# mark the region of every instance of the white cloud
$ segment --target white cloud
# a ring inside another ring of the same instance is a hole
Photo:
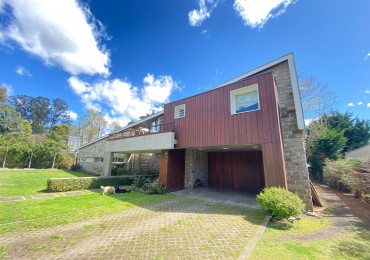
[[[73,121],[77,120],[78,116],[77,113],[73,112],[75,111],[69,110],[69,115],[72,121],[73,119]]]
[[[234,8],[240,17],[241,17],[245,24],[253,28],[258,27],[262,27],[270,19],[278,16],[284,13],[289,5],[295,2],[297,0],[266,0],[262,1],[250,0],[234,0]]]
[[[370,103],[367,103],[367,107],[370,107]]]
[[[105,36],[104,27],[92,14],[87,6],[79,4],[77,0],[56,0],[52,1],[36,0],[29,0],[25,1],[17,0],[0,0],[0,16],[7,16],[0,25],[0,43],[5,45],[9,43],[17,43],[23,50],[40,58],[48,65],[56,65],[61,67],[66,71],[73,75],[82,74],[109,74],[109,52],[100,43]]]
[[[75,93],[79,95],[86,108],[98,110],[103,113],[108,122],[114,120],[118,120],[122,126],[123,125],[132,120],[137,120],[141,116],[162,110],[162,102],[168,102],[170,96],[173,91],[178,88],[177,83],[173,80],[171,76],[160,76],[156,77],[148,73],[143,80],[143,86],[139,88],[126,81],[118,79],[108,80],[102,80],[92,84],[83,81],[75,76],[70,77],[68,81],[70,86]]]
[[[370,94],[370,90],[368,89],[367,89],[363,92],[366,94]]]
[[[350,107],[356,106],[353,104],[355,103],[350,102],[346,105]]]
[[[195,9],[193,10],[188,13],[189,23],[192,26],[200,26],[203,22],[205,19],[210,18],[212,12],[215,7],[216,9],[218,2],[218,0],[200,0],[198,1],[199,9]]]
[[[357,103],[357,105],[362,105],[364,103],[360,101],[360,102]]]
[[[304,120],[305,122],[305,126],[309,126],[315,119],[306,119]]]
[[[28,70],[24,67],[20,65],[18,66],[17,66],[16,70],[15,70],[18,75],[25,76],[32,76],[32,75],[29,70]]]

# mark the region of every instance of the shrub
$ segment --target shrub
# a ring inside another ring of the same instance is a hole
[[[124,167],[126,166],[121,166],[122,165],[118,166],[115,166],[113,170],[112,171],[111,175],[114,176],[123,175],[128,174],[128,170]]]
[[[141,188],[145,186],[145,184],[150,183],[150,179],[145,177],[146,176],[138,176],[137,178],[136,176],[133,182],[135,188]]]
[[[164,194],[166,193],[166,189],[159,183],[155,183],[153,184],[149,184],[145,192],[148,194]]]
[[[81,170],[81,165],[77,163],[76,164],[72,164],[70,168],[72,171],[76,171]]]
[[[73,154],[63,153],[61,153],[57,155],[55,164],[55,168],[62,169],[69,169],[74,162],[75,160],[75,155]]]
[[[361,165],[362,161],[358,159],[352,158],[347,159],[343,159],[335,161],[332,161],[328,159],[325,162],[325,166],[323,170],[323,182],[328,185],[344,192],[351,192],[354,180],[353,178],[356,174],[356,169]]]
[[[100,186],[111,186],[130,185],[134,182],[132,177],[79,177],[77,178],[52,178],[47,180],[48,190],[51,192],[59,192],[79,190],[89,189],[100,188]]]
[[[265,188],[257,197],[257,201],[259,205],[269,211],[272,215],[278,219],[283,219],[299,215],[303,211],[305,206],[303,202],[297,195],[282,188],[274,187],[269,188]]]

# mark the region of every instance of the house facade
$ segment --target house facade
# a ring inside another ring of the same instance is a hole
[[[114,153],[153,153],[160,154],[160,182],[170,191],[193,188],[196,182],[211,187],[257,192],[265,187],[280,186],[298,194],[305,202],[308,208],[312,208],[312,203],[304,144],[304,122],[293,54],[288,54],[220,85],[204,93],[166,104],[163,111],[122,129],[111,135],[79,148],[79,155],[92,146],[102,146],[98,154],[103,157],[101,175],[110,175]]]

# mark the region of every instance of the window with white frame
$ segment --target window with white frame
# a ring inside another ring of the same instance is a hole
[[[177,119],[177,118],[181,118],[185,117],[185,104],[180,105],[176,106],[175,107],[174,118]]]
[[[258,84],[254,84],[249,86],[233,90],[230,92],[231,114],[235,114],[253,111],[258,110],[260,109],[259,104]]]

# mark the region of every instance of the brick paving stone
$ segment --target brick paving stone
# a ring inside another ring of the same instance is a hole
[[[86,194],[85,192],[81,191],[70,191],[66,192],[60,193],[61,195],[68,196],[78,195],[82,194]]]
[[[25,197],[21,196],[14,196],[12,197],[0,197],[0,202],[4,202],[15,201],[20,201],[25,200]]]
[[[44,194],[32,195],[28,196],[33,199],[38,199],[51,198],[58,197],[58,195],[53,193],[49,193],[51,194]]]
[[[13,259],[25,258],[30,259],[178,259],[236,259],[254,235],[265,217],[261,213],[260,217],[249,218],[255,211],[245,208],[231,205],[210,203],[205,201],[181,195],[143,206],[137,206],[118,212],[61,226],[39,229],[31,229],[20,232],[0,235],[0,244],[6,248],[6,259]]]

